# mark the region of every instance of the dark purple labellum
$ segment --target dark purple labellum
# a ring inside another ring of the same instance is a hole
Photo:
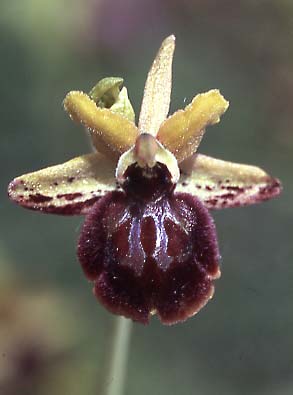
[[[219,277],[219,254],[214,223],[207,210],[198,199],[188,194],[173,193],[174,187],[171,183],[168,170],[163,164],[147,170],[132,164],[127,171],[127,180],[124,186],[125,192],[111,192],[97,202],[87,216],[79,239],[78,255],[84,271],[88,278],[94,282],[94,292],[97,297],[111,312],[122,315],[143,323],[148,323],[151,314],[156,312],[163,323],[170,324],[186,320],[204,306],[213,294],[213,280]]]

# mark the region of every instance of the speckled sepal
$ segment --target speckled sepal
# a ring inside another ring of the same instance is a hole
[[[75,158],[63,164],[50,167],[18,177],[9,184],[8,193],[11,200],[26,208],[43,212],[66,215],[86,214],[94,203],[108,192],[118,188],[114,175],[115,169],[113,162],[97,153],[93,153]]]
[[[208,209],[217,209],[246,206],[264,201],[270,199],[279,195],[281,191],[281,185],[279,180],[270,176],[263,170],[255,166],[234,163],[216,159],[200,154],[196,154],[180,164],[181,170],[181,175],[175,191],[189,193],[198,197]]]

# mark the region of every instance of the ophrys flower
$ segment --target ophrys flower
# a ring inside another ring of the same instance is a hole
[[[214,294],[213,282],[220,276],[218,247],[215,227],[208,210],[247,205],[268,199],[280,193],[280,183],[257,167],[231,163],[215,159],[196,153],[206,127],[216,123],[229,105],[217,89],[197,95],[187,107],[168,117],[171,89],[171,72],[175,40],[174,36],[169,36],[163,43],[149,72],[145,87],[138,127],[134,124],[134,114],[125,88],[120,90],[123,80],[116,78],[103,79],[93,88],[89,95],[75,91],[69,93],[64,100],[64,105],[71,118],[85,126],[91,136],[95,152],[43,170],[16,178],[9,186],[9,197],[26,208],[65,215],[87,214],[78,245],[78,256],[87,278],[94,282],[94,294],[111,311],[144,323],[148,322],[151,314],[156,313],[164,324],[171,324],[185,320],[200,310]]]

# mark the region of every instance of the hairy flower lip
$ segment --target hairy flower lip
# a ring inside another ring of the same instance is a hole
[[[122,314],[144,324],[148,323],[152,314],[155,310],[163,324],[172,324],[183,321],[198,312],[210,299],[214,291],[212,282],[220,276],[218,247],[214,224],[208,212],[199,200],[186,194],[173,194],[145,203],[121,192],[111,192],[93,206],[84,223],[78,245],[78,255],[86,276],[94,283],[94,292],[101,303],[113,313]],[[154,228],[152,220],[157,224]]]

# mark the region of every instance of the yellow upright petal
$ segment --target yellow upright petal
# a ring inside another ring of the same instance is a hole
[[[134,123],[130,121],[121,115],[105,108],[104,109],[98,108],[95,102],[89,98],[89,96],[82,92],[76,91],[72,91],[65,97],[64,104],[65,109],[73,120],[77,121],[84,125],[90,132],[93,144],[97,150],[97,151],[109,156],[115,160],[117,160],[120,155],[134,145],[136,138],[138,135],[138,130]]]
[[[166,118],[168,114],[170,102],[172,79],[172,63],[175,46],[175,38],[172,34],[164,40],[148,74],[147,80],[145,86],[141,110],[139,120],[139,129],[141,133],[148,133],[154,136],[156,136],[161,124]]]
[[[184,110],[180,110],[176,112],[165,121],[160,128],[157,137],[160,142],[169,150],[173,153],[179,162],[180,162],[196,152],[205,130],[208,125],[212,125],[218,123],[221,115],[225,112],[229,105],[229,104],[220,93],[218,90],[211,90],[209,92],[197,95],[192,101]]]

